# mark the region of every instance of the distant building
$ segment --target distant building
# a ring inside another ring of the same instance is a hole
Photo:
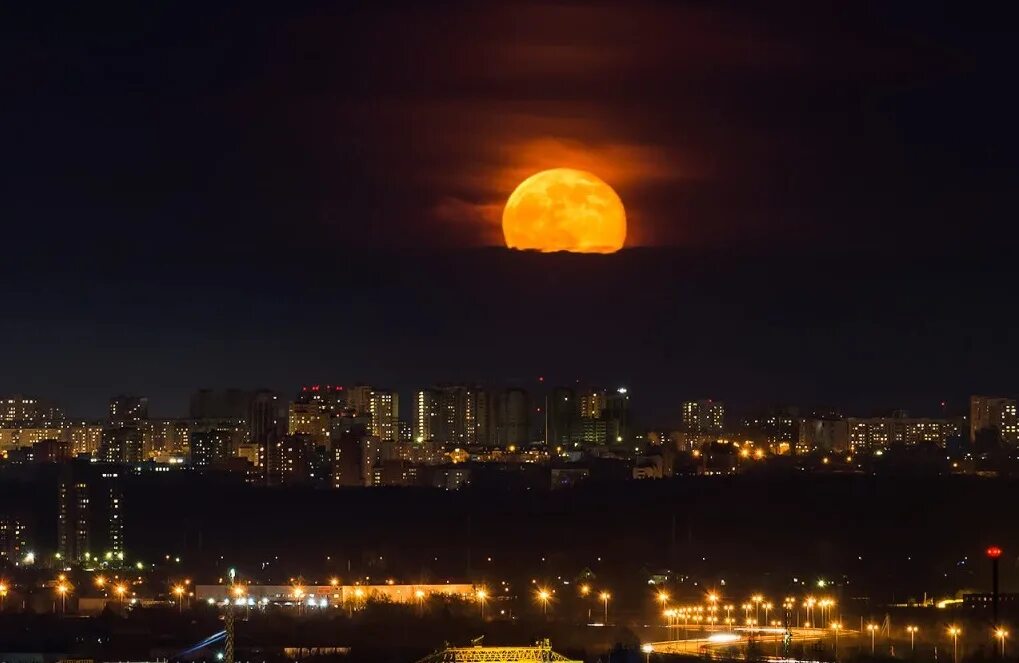
[[[844,452],[850,450],[848,422],[841,419],[800,419],[799,424],[799,434],[796,446],[796,453],[831,452]]]
[[[0,515],[0,564],[8,565],[20,562],[28,551],[27,528],[25,521],[16,516],[10,515]]]
[[[413,436],[415,441],[419,442],[440,439],[442,430],[440,393],[436,390],[430,389],[416,391],[414,399],[414,413]]]
[[[112,466],[95,465],[76,462],[65,465],[61,473],[58,488],[58,553],[67,564],[86,563],[92,560],[99,560],[117,566],[124,558],[123,496],[120,470]]]
[[[369,410],[371,417],[371,429],[372,435],[381,440],[395,440],[399,438],[399,395],[394,391],[378,389],[372,391],[369,404]]]
[[[709,400],[701,400],[687,401],[682,404],[682,425],[683,431],[689,434],[711,436],[717,436],[723,434],[725,413],[724,402],[707,399]]]
[[[615,392],[607,394],[602,417],[605,421],[606,429],[606,438],[605,442],[609,444],[626,443],[630,442],[631,432],[630,409],[629,410],[630,396],[628,389],[620,386]]]
[[[178,456],[182,457],[188,454],[190,443],[190,435],[192,428],[191,421],[186,419],[149,419],[142,427],[144,454],[146,458]]]
[[[986,431],[997,431],[997,436],[1004,445],[1012,447],[1019,445],[1019,419],[1017,419],[1017,405],[1014,399],[999,397],[992,397],[975,395],[970,397],[970,443],[976,443],[978,435]]]
[[[846,418],[849,438],[849,447],[854,453],[865,450],[882,448],[894,445],[904,445],[931,444],[944,447],[950,437],[960,435],[963,423],[958,420],[909,417],[907,413],[898,410],[893,416],[864,418],[850,417]]]
[[[234,456],[233,436],[231,431],[213,428],[208,430],[200,430],[191,432],[189,437],[190,445],[190,464],[195,467],[207,467],[224,464]]]
[[[272,435],[279,432],[280,422],[286,419],[287,413],[278,395],[274,392],[267,390],[258,390],[253,394],[248,412],[248,423],[249,441],[259,445],[264,449]]]
[[[415,399],[415,440],[436,440],[441,443],[461,447],[489,444],[492,433],[491,400],[487,391],[477,385],[444,384],[416,392]]]
[[[579,418],[580,414],[578,400],[573,389],[564,387],[554,389],[547,395],[545,404],[546,418],[546,440],[549,446],[554,448],[558,446],[566,447],[572,444],[579,436]]]
[[[356,415],[365,415],[370,414],[370,407],[371,395],[374,390],[370,385],[358,384],[349,389],[348,398],[348,407],[353,410]]]
[[[525,446],[531,442],[531,434],[530,415],[531,407],[527,391],[519,388],[510,388],[498,392],[495,396],[496,406],[494,439],[490,441],[496,445],[505,447],[510,445]]]
[[[310,436],[301,434],[285,435],[277,440],[270,441],[267,453],[267,477],[270,485],[305,485],[313,483],[315,476],[316,444]]]
[[[107,463],[137,463],[144,460],[144,442],[141,429],[133,427],[121,427],[119,428],[110,428],[103,430],[98,454],[101,461]]]
[[[61,421],[65,418],[64,412],[52,402],[44,399],[16,394],[0,398],[0,426],[15,425],[25,427],[34,427],[40,424],[48,424]]]
[[[315,444],[325,445],[329,442],[330,426],[330,414],[321,410],[319,404],[294,402],[289,406],[287,433],[291,436],[297,435],[309,437]]]
[[[109,400],[108,415],[108,422],[112,427],[140,426],[142,422],[148,419],[148,398],[130,395],[116,395]]]

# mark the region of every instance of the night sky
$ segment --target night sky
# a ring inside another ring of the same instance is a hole
[[[155,414],[184,415],[188,393],[201,386],[268,386],[288,392],[303,382],[365,382],[407,390],[446,379],[537,387],[536,381],[630,386],[643,424],[675,424],[681,399],[714,396],[745,410],[774,404],[835,405],[859,415],[903,406],[921,415],[961,407],[969,392],[1015,393],[1018,304],[1015,267],[1019,136],[1014,64],[1015,12],[953,3],[542,3],[196,3],[145,2],[11,7],[1,24],[0,213],[3,219],[0,391],[54,397],[76,415],[97,416],[114,392],[149,394]],[[628,249],[610,256],[524,254],[501,248],[500,209],[515,185],[533,172],[558,165],[592,170],[617,189],[629,213]]]

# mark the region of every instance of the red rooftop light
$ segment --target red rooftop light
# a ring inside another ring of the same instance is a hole
[[[988,558],[995,559],[1000,558],[1002,554],[1002,549],[996,546],[992,546],[986,549],[986,554]]]

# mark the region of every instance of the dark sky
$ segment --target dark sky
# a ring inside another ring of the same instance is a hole
[[[900,406],[931,413],[944,398],[957,407],[970,391],[1016,392],[1016,194],[1019,103],[1015,92],[1013,11],[954,3],[586,3],[186,3],[23,4],[1,22],[0,215],[4,220],[0,333],[0,390],[56,397],[76,414],[98,415],[110,393],[130,391],[151,395],[157,413],[183,414],[187,394],[197,386],[271,386],[288,391],[301,382],[375,382],[407,389],[437,380],[464,379],[531,385],[536,377],[630,385],[645,422],[673,423],[682,398],[711,395],[744,409],[776,403],[839,404],[859,413]],[[614,256],[521,255],[501,249],[500,208],[517,181],[552,165],[588,168],[617,188],[629,213],[628,249]]]

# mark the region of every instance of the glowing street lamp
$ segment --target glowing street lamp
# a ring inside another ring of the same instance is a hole
[[[959,627],[953,625],[948,629],[948,633],[953,639],[953,659],[955,663],[958,663],[958,638],[962,631]]]
[[[546,589],[540,589],[537,593],[537,599],[541,602],[543,609],[543,616],[547,616],[547,611],[548,603],[551,597],[550,592]]]
[[[761,604],[765,612],[765,623],[769,622],[768,621],[768,616],[770,611],[773,607],[773,604],[770,602],[765,602]]]
[[[911,648],[911,653],[915,651],[915,636],[919,629],[916,626],[910,625],[906,627],[906,631],[910,634]]]
[[[610,593],[606,591],[602,591],[600,595],[600,599],[602,600],[604,607],[604,622],[607,626],[608,622],[608,604],[611,597]]]
[[[646,656],[646,663],[649,663],[650,659],[650,654],[654,651],[653,644],[643,644],[641,647],[642,652],[644,652]]]
[[[117,595],[121,602],[123,602],[126,595],[128,589],[126,585],[121,583],[115,586],[114,593]]]
[[[657,595],[657,599],[664,609],[668,602],[670,598],[668,593],[663,591],[659,591]]]
[[[873,656],[875,649],[875,641],[876,633],[879,629],[879,625],[872,623],[866,625],[866,629],[870,632],[871,636],[871,652]]]
[[[837,622],[832,622],[830,627],[833,632],[834,636],[834,658],[837,662],[838,656],[838,638],[839,632],[842,628],[841,623]]]
[[[179,612],[182,612],[183,598],[185,592],[185,588],[181,585],[175,585],[172,590],[174,595],[177,597],[178,601]]]
[[[485,605],[488,594],[484,588],[477,590],[476,595],[480,605],[480,609],[481,619],[484,620],[485,614]]]
[[[94,578],[94,583],[96,587],[100,589],[104,588],[106,583],[106,578],[101,575],[99,575]]]
[[[60,583],[56,588],[57,593],[61,596],[61,612],[66,612],[66,596],[69,590],[69,586],[64,583]]]
[[[1008,631],[1000,627],[994,632],[996,638],[998,638],[1000,642],[1000,654],[1003,659],[1005,656],[1005,641],[1009,634]]]
[[[585,597],[589,595],[591,590],[591,586],[587,584],[583,584],[579,586],[579,592],[581,596]]]
[[[0,582],[0,610],[2,610],[4,605],[5,599],[8,593],[9,589],[7,584],[3,582]]]

